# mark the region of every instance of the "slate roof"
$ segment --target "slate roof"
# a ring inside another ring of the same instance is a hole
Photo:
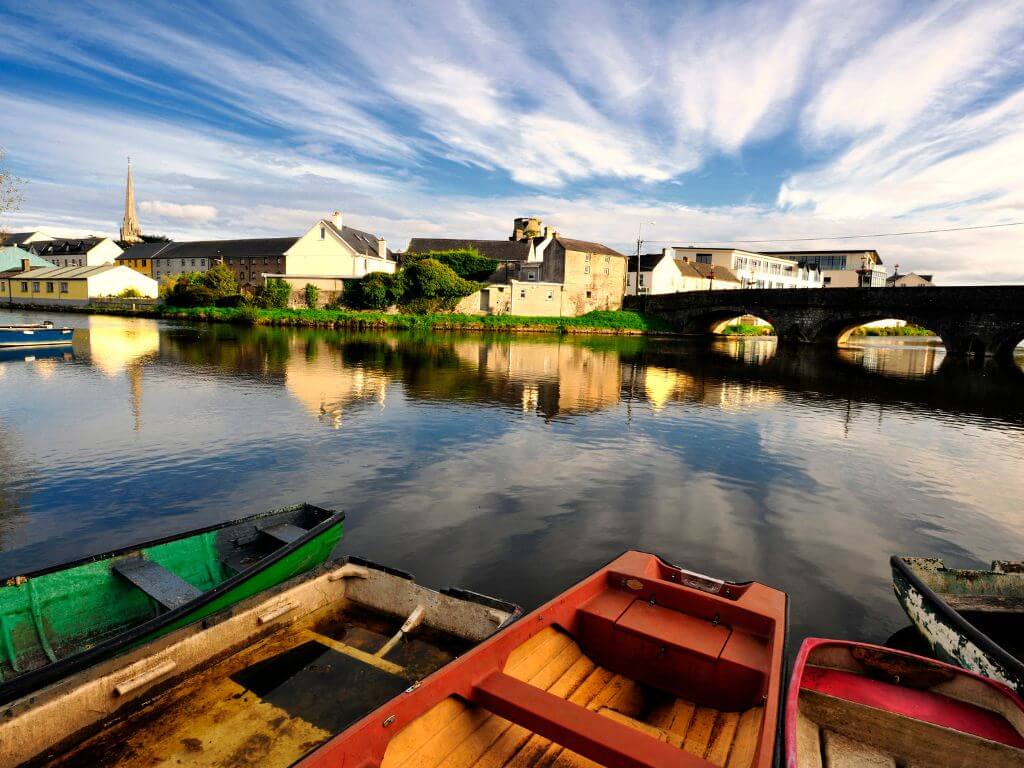
[[[30,232],[7,233],[3,236],[3,246],[21,246],[25,240],[34,235],[38,234],[38,231],[28,231]]]
[[[0,272],[4,272],[12,270],[21,271],[22,259],[28,259],[30,263],[30,267],[54,267],[54,264],[31,252],[15,246],[8,247],[0,247]]]
[[[171,242],[150,242],[137,244],[128,248],[116,258],[116,260],[135,259],[152,259],[165,250],[172,247],[177,244]]]
[[[580,252],[596,254],[611,255],[623,257],[624,255],[602,244],[593,242],[571,239],[556,235],[555,240],[565,249]]]
[[[511,261],[525,261],[529,254],[529,241],[459,239],[439,238],[412,238],[406,251],[411,254],[422,253],[429,251],[443,251],[470,248],[475,248],[481,255],[494,260],[506,262]]]
[[[642,272],[648,272],[653,270],[661,261],[665,256],[662,252],[643,254],[640,257],[640,268]],[[637,267],[637,257],[635,254],[627,257],[628,263],[628,271],[635,274]]]
[[[297,241],[298,237],[286,237],[282,238],[266,238],[173,242],[165,249],[159,251],[149,258],[155,259],[174,258],[241,258],[280,257]]]
[[[676,259],[675,262],[681,273],[684,277],[691,277],[701,279],[710,279],[713,273],[714,280],[721,281],[740,283],[741,281],[731,269],[723,266],[706,264]]]
[[[75,255],[85,255],[99,243],[108,238],[97,236],[91,236],[83,238],[56,238],[52,240],[35,242],[28,244],[27,249],[41,256],[45,257]]]
[[[350,246],[355,252],[365,256],[379,256],[378,249],[378,236],[343,225],[340,229],[336,226],[328,218],[322,221],[336,233],[339,234],[346,244]],[[386,255],[389,260],[394,260],[394,254],[390,249],[386,249]]]

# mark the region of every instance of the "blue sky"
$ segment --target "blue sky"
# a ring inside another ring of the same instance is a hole
[[[1,223],[10,228],[43,227],[55,232],[116,232],[122,206],[125,156],[132,155],[143,229],[180,238],[296,234],[337,207],[353,226],[383,233],[396,248],[413,236],[507,237],[514,215],[538,215],[563,233],[629,250],[642,221],[655,249],[664,241],[680,244],[760,238],[793,238],[995,224],[1024,220],[1024,1],[911,3],[837,0],[725,2],[406,3],[383,0],[367,3],[94,3],[0,2],[0,108],[6,163],[28,182],[22,211]],[[878,247],[886,265],[937,273],[944,282],[1024,281],[1024,226],[1003,229],[806,245]],[[771,241],[761,247],[798,247]]]

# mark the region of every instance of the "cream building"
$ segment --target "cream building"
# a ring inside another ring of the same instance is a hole
[[[676,259],[692,261],[697,264],[725,268],[735,274],[743,288],[823,288],[822,274],[816,267],[801,266],[797,260],[780,256],[730,248],[715,248],[695,246],[673,247]]]
[[[762,252],[766,256],[774,256],[796,260],[801,266],[817,268],[821,272],[823,287],[886,287],[886,274],[877,250],[863,250],[788,251],[778,251]]]
[[[95,298],[114,297],[129,289],[134,289],[142,298],[158,298],[158,282],[126,266],[108,264],[94,267],[61,267],[39,268],[17,273],[7,273],[0,281],[4,283],[4,290],[0,291],[0,297],[13,305],[55,305],[86,306]]]
[[[96,236],[81,238],[55,238],[31,242],[26,249],[60,267],[89,267],[113,264],[117,257],[122,253],[122,249],[110,237]]]
[[[690,257],[676,258],[673,248],[665,248],[661,253],[643,254],[639,257],[639,275],[637,270],[638,256],[628,256],[627,295],[637,295],[637,282],[640,295],[656,295],[690,291],[735,289],[741,287],[740,279],[727,267],[700,263],[690,260]]]

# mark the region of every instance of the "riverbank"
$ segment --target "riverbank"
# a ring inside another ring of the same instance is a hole
[[[279,326],[321,328],[343,328],[401,330],[484,331],[581,334],[648,335],[675,335],[672,327],[661,318],[634,311],[594,311],[578,317],[535,317],[504,315],[483,316],[441,313],[411,314],[333,309],[261,309],[249,306],[236,308],[204,307],[195,308],[159,307],[132,310],[119,307],[90,306],[86,307],[19,307],[25,309],[154,318],[203,322],[217,322],[256,326]]]

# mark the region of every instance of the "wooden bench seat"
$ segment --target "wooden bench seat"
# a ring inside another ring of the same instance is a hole
[[[194,600],[203,594],[202,591],[155,562],[141,557],[133,557],[118,561],[112,566],[112,570],[148,595],[166,610],[173,610]]]

